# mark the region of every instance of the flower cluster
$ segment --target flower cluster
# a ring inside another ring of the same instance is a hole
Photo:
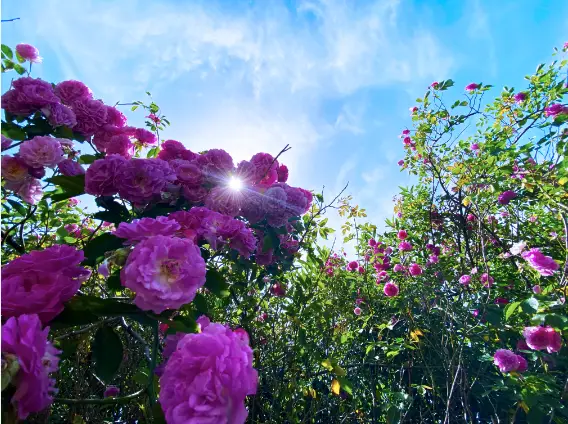
[[[41,251],[33,251],[17,258],[2,267],[2,280],[1,284],[2,302],[1,308],[3,317],[15,317],[25,314],[37,314],[43,323],[47,323],[62,311],[64,303],[76,294],[82,282],[89,277],[90,271],[78,265],[84,260],[84,252],[67,245],[55,245]]]
[[[253,355],[250,347],[247,333],[243,329],[232,330],[220,324],[212,323],[202,327],[200,334],[186,334],[177,343],[163,370],[160,380],[161,387],[159,400],[168,423],[202,422],[243,424],[248,414],[244,403],[246,396],[255,394],[258,382],[258,372],[252,367]]]
[[[499,369],[503,373],[515,371],[521,373],[528,369],[528,363],[524,357],[506,349],[498,349],[494,355],[494,363]]]
[[[2,327],[2,382],[4,386],[5,371],[4,364],[10,362],[15,369],[10,373],[10,384],[16,388],[10,402],[17,408],[18,418],[23,421],[31,413],[39,412],[48,407],[53,401],[53,395],[57,392],[54,379],[50,378],[49,374],[58,370],[59,353],[47,339],[49,327],[42,329],[42,324],[38,316],[34,314],[24,314],[17,317],[10,317]]]
[[[535,350],[546,350],[550,353],[557,352],[560,350],[562,343],[561,335],[551,327],[547,326],[539,326],[535,327],[526,327],[523,332],[526,343],[529,348]]]

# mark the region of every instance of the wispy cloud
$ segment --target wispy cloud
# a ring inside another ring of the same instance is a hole
[[[46,0],[28,9],[20,27],[27,40],[56,55],[61,78],[72,78],[84,80],[98,96],[109,102],[139,99],[144,91],[150,90],[173,123],[166,136],[182,141],[191,149],[202,150],[213,146],[226,149],[237,159],[244,159],[259,151],[278,152],[286,143],[294,147],[283,159],[291,169],[291,183],[316,188],[331,180],[340,190],[346,181],[375,188],[381,171],[375,170],[361,178],[360,172],[353,173],[357,161],[349,158],[339,171],[330,166],[318,173],[308,164],[321,163],[338,154],[335,148],[353,143],[353,137],[371,137],[377,130],[377,116],[368,112],[382,100],[380,90],[403,84],[425,84],[449,74],[454,66],[452,55],[433,31],[420,25],[420,17],[400,12],[407,0],[373,0],[357,2],[344,0],[314,0],[250,2],[122,0],[118,2],[95,0]],[[330,100],[338,105],[335,116],[323,115],[322,110]],[[372,89],[374,98],[357,95]],[[391,148],[383,148],[388,157],[395,156]],[[354,194],[362,188],[353,186]],[[45,54],[47,65],[52,59]]]

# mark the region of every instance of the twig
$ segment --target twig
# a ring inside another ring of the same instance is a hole
[[[96,404],[100,405],[109,404],[113,404],[126,403],[144,394],[145,388],[129,395],[114,398],[94,399],[81,399],[59,398],[55,398],[53,402],[71,405],[90,404]]]

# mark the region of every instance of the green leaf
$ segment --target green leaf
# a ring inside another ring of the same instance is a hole
[[[84,190],[85,180],[85,175],[79,175],[77,176],[56,176],[48,179],[47,181],[57,185],[61,187],[66,191],[75,190]]]
[[[567,317],[563,315],[553,314],[547,314],[545,318],[545,325],[548,325],[559,329],[564,330],[568,328],[568,319]]]
[[[97,156],[88,154],[84,154],[79,157],[79,163],[82,164],[91,164],[96,160],[98,159]]]
[[[1,132],[4,136],[13,140],[20,141],[26,139],[26,134],[21,127],[13,123],[8,123],[2,122],[1,128]]]
[[[533,297],[527,299],[521,303],[521,307],[524,312],[528,314],[532,314],[537,312],[538,311],[539,303],[537,299]]]
[[[195,297],[192,303],[196,307],[197,311],[202,313],[203,314],[207,314],[208,310],[207,303],[205,298],[202,294],[198,293]]]
[[[150,149],[147,154],[147,158],[154,158],[158,155],[159,149],[158,147],[154,147]]]
[[[14,70],[20,75],[22,75],[26,73],[26,69],[22,66],[19,64],[14,64]]]
[[[230,295],[229,289],[228,291],[229,286],[224,277],[219,271],[215,269],[209,268],[206,274],[206,281],[204,287],[211,291],[213,293],[220,297],[226,297]]]
[[[66,126],[58,126],[54,131],[54,135],[60,138],[65,138],[72,139],[74,138],[74,134],[71,128],[70,128]]]
[[[107,384],[110,383],[118,371],[122,362],[123,356],[123,346],[120,338],[110,326],[103,326],[96,332],[93,343],[91,345],[95,370],[96,375]]]
[[[13,59],[13,53],[10,47],[4,44],[1,44],[1,50],[4,55],[9,59]]]
[[[131,107],[131,111],[136,111],[136,110],[138,107],[138,105],[134,105]]]
[[[110,233],[105,233],[93,238],[84,248],[85,259],[83,262],[84,265],[93,266],[103,258],[105,253],[109,251],[118,249],[123,247],[123,240]]]
[[[46,180],[58,186],[62,189],[51,195],[51,199],[56,202],[84,194],[85,180],[85,175],[80,175],[76,176],[55,176]]]
[[[352,386],[351,382],[347,379],[344,377],[337,376],[337,380],[339,381],[342,391],[343,390],[349,394],[349,395],[353,395]]]
[[[16,58],[19,63],[24,63],[25,61],[25,60],[16,50]]]
[[[521,302],[514,302],[512,303],[507,305],[504,312],[505,320],[508,321],[509,319],[515,312],[518,308],[520,306]]]
[[[22,216],[26,216],[27,214],[27,210],[22,204],[17,201],[11,199],[7,199],[8,203]]]
[[[113,291],[119,291],[123,289],[121,282],[120,275],[120,271],[117,271],[108,277],[106,283],[108,288]]]

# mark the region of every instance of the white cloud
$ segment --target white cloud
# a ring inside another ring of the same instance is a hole
[[[334,154],[334,149],[317,149],[332,143],[352,143],[354,137],[371,134],[384,122],[366,111],[380,100],[378,89],[398,84],[417,86],[448,76],[454,65],[453,59],[433,32],[421,26],[420,16],[409,16],[400,0],[375,0],[364,2],[345,0],[297,0],[295,10],[288,9],[284,0],[252,4],[187,1],[122,0],[118,2],[98,0],[44,0],[25,10],[26,18],[18,28],[34,44],[48,46],[55,52],[63,78],[83,79],[107,103],[141,99],[145,90],[151,91],[173,124],[165,136],[183,141],[190,149],[225,148],[238,160],[247,158],[257,151],[276,153],[288,143],[293,147],[282,159],[290,167],[291,183],[313,188],[326,180],[335,183],[337,193],[352,176],[359,161],[353,157],[345,161],[339,170],[326,169],[327,175],[316,175],[308,164],[325,161],[324,154]],[[378,190],[383,177],[378,169],[363,174],[364,187],[350,187],[358,203],[368,202],[381,211],[385,209],[371,190]],[[337,116],[324,116],[322,110],[327,101],[338,102]],[[373,100],[357,94],[371,88],[375,91]],[[394,156],[392,148],[380,150],[389,157]],[[411,31],[405,23],[410,20],[414,22]],[[368,156],[360,160],[369,164]],[[46,66],[53,58],[46,57]]]

